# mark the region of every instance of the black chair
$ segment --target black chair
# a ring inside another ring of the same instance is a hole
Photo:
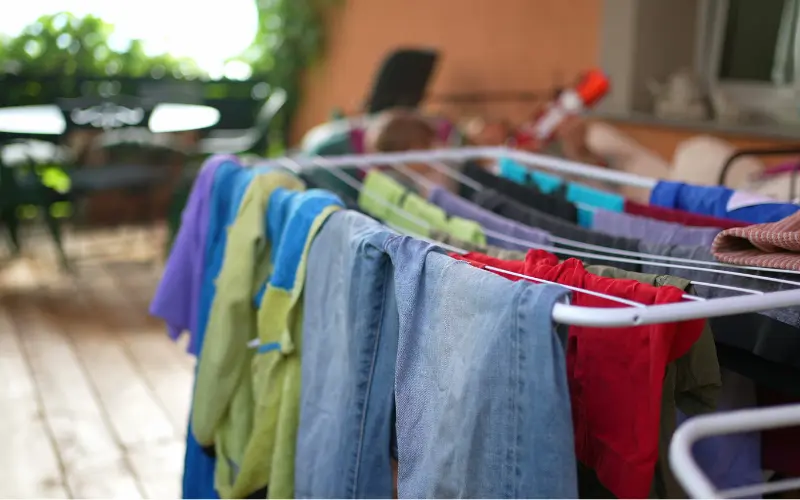
[[[365,113],[371,114],[395,107],[417,108],[425,97],[426,89],[436,67],[439,57],[439,53],[431,49],[423,49],[403,48],[391,52],[384,60],[378,72],[371,91],[365,103]]]

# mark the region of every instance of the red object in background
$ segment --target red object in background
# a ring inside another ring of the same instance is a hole
[[[610,82],[601,70],[593,69],[583,75],[580,81],[572,89],[567,89],[560,93],[556,100],[548,105],[545,110],[534,117],[531,123],[522,125],[513,135],[512,142],[514,147],[523,148],[534,146],[540,146],[550,141],[558,127],[568,116],[578,114],[587,109],[591,108],[607,94],[610,88]]]

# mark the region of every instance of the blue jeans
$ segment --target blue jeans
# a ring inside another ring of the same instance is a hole
[[[393,494],[392,474],[389,451],[391,436],[394,376],[398,326],[397,309],[392,288],[393,268],[383,249],[384,240],[396,236],[371,219],[354,212],[344,211],[330,217],[313,242],[307,260],[302,351],[302,379],[300,419],[295,460],[295,497],[302,498],[391,498]]]
[[[572,423],[564,351],[551,323],[553,304],[567,293],[562,287],[510,281],[445,256],[437,247],[422,241],[398,235],[359,213],[345,211],[332,215],[313,243],[308,260],[305,305],[301,415],[296,461],[296,494],[301,497],[359,497],[388,498],[392,493],[389,453],[393,404],[396,399],[396,430],[399,461],[398,496],[417,498],[448,497],[512,498],[523,497],[574,498],[578,495]]]

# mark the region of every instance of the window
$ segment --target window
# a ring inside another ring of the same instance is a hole
[[[710,89],[719,88],[745,109],[770,118],[785,122],[800,123],[800,109],[797,98],[800,81],[795,74],[795,46],[800,0],[706,0],[704,17],[707,21],[700,26],[707,31],[705,37],[699,37],[704,46],[698,51],[706,55],[700,63]]]

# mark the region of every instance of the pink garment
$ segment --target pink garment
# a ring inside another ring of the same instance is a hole
[[[800,159],[799,161],[795,161],[783,163],[766,169],[760,174],[760,177],[765,178],[771,177],[782,174],[787,173],[800,168]]]

